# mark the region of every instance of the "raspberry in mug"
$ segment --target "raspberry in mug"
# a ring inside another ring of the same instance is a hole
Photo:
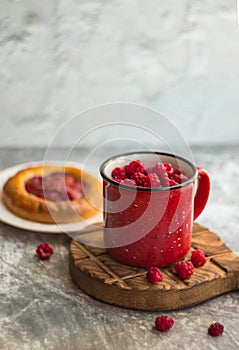
[[[119,155],[104,162],[100,169],[103,180],[104,212],[104,233],[105,245],[111,255],[116,259],[126,264],[141,267],[156,266],[160,267],[169,266],[184,257],[190,248],[191,242],[193,221],[201,212],[206,204],[209,195],[210,183],[208,175],[204,170],[197,168],[190,162],[182,157],[156,152],[140,152]],[[198,186],[195,196],[195,184],[198,180]]]
[[[143,163],[139,160],[134,160],[122,168],[118,167],[114,168],[111,175],[113,179],[120,183],[133,186],[150,187],[165,187],[174,186],[182,183],[188,180],[187,176],[183,172],[181,169],[174,169],[171,163],[162,163],[158,162],[152,167],[146,168]]]

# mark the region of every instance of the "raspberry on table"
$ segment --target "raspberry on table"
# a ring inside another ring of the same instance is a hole
[[[149,281],[151,284],[155,284],[162,280],[163,279],[163,275],[161,271],[156,267],[149,267],[147,273],[147,277]]]
[[[191,257],[190,259],[192,263],[194,266],[195,267],[199,267],[203,266],[206,262],[207,261],[204,253],[202,250],[196,250],[192,252]]]
[[[223,333],[224,329],[224,328],[223,324],[222,324],[218,322],[214,322],[216,323],[212,323],[209,327],[208,330],[208,334],[214,337],[217,336],[221,335]]]
[[[53,253],[53,249],[48,242],[45,242],[39,245],[38,246],[36,251],[38,255],[41,260],[48,260]]]
[[[174,324],[174,320],[171,318],[165,315],[158,317],[156,317],[155,321],[155,325],[156,329],[160,331],[161,332],[167,331],[168,329],[172,328]]]
[[[183,262],[179,262],[174,265],[174,268],[178,276],[182,279],[186,279],[192,275],[194,270],[194,267],[192,263],[188,261],[181,261]]]

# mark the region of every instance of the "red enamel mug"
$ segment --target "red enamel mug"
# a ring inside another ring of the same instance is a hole
[[[189,161],[181,157],[170,154],[157,152],[137,152],[118,155],[105,161],[100,169],[103,180],[104,214],[104,241],[110,255],[119,261],[129,265],[144,267],[153,266],[164,267],[175,263],[186,255],[191,246],[193,222],[201,213],[207,202],[210,189],[210,180],[206,171],[194,165]],[[149,188],[122,184],[114,180],[111,175],[112,171],[115,167],[123,167],[134,160],[141,160],[147,167],[151,167],[157,162],[172,164],[174,169],[181,169],[188,179],[184,183],[169,187],[159,187]]]

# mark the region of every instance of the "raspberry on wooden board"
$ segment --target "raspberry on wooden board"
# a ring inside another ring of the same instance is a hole
[[[147,277],[149,281],[151,284],[155,284],[159,282],[163,279],[163,275],[161,271],[156,267],[149,267],[147,273]]]
[[[195,267],[199,267],[203,266],[206,262],[206,258],[204,252],[201,250],[196,250],[192,252],[191,257],[190,259],[192,263],[194,266]]]
[[[183,262],[179,262],[174,265],[174,268],[179,278],[184,279],[186,279],[192,275],[194,270],[194,267],[192,263],[187,261],[181,261]]]

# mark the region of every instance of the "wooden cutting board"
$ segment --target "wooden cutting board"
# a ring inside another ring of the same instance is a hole
[[[155,285],[150,284],[146,277],[146,269],[133,267],[120,263],[115,260],[103,249],[85,245],[75,240],[72,241],[70,248],[70,271],[73,279],[78,286],[86,293],[104,302],[123,307],[134,309],[158,311],[163,310],[172,310],[192,306],[224,293],[239,289],[239,258],[234,252],[229,249],[216,233],[212,232],[207,228],[195,223],[193,229],[192,247],[184,260],[189,260],[192,250],[197,249],[203,250],[207,257],[207,261],[205,265],[199,268],[195,268],[193,275],[183,281],[177,277],[173,270],[173,266],[161,269],[164,275],[163,280]],[[103,228],[93,232],[90,234],[99,237],[103,235]],[[90,229],[89,227],[83,231]]]

